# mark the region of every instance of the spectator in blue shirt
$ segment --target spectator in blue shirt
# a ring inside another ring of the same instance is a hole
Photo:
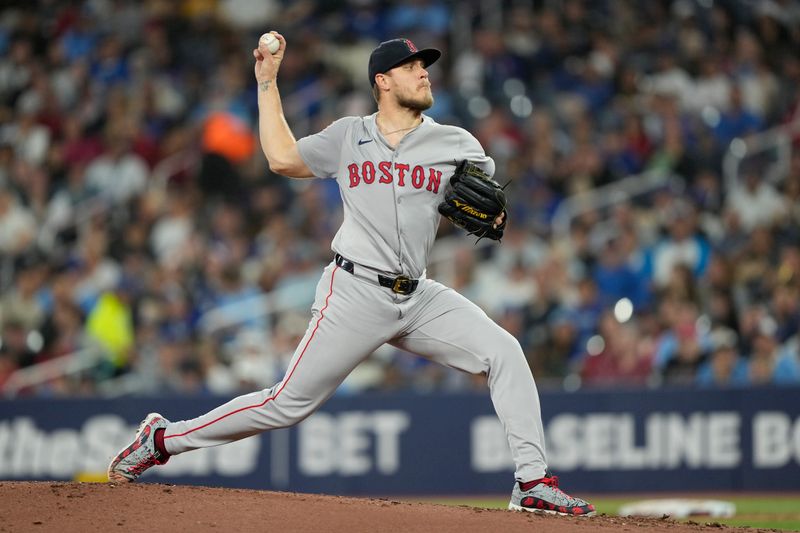
[[[730,96],[730,105],[729,109],[721,113],[717,124],[712,128],[717,141],[721,148],[726,148],[734,138],[741,137],[757,132],[762,129],[763,125],[761,118],[757,115],[744,107],[741,90],[738,86],[734,84]]]
[[[712,332],[711,337],[712,349],[709,360],[700,366],[697,372],[695,382],[700,387],[716,387],[745,386],[748,382],[748,368],[747,361],[739,354],[737,344],[737,336],[734,330],[726,328],[721,328]]]

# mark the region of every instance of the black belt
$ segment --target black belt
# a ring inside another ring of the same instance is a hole
[[[417,288],[419,283],[419,279],[411,279],[405,276],[399,276],[395,278],[379,275],[377,275],[379,285],[385,287],[389,288],[394,292],[398,294],[407,295],[413,293]],[[335,263],[341,268],[350,274],[354,274],[355,267],[355,263],[343,257],[337,253],[335,256]]]

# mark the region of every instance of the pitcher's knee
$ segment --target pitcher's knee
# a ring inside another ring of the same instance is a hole
[[[494,346],[490,351],[490,357],[489,361],[490,367],[495,367],[499,365],[518,367],[522,364],[527,369],[527,362],[522,348],[520,343],[514,336],[504,330],[502,335],[498,335],[494,342]]]
[[[504,352],[510,354],[514,354],[524,358],[524,353],[521,346],[519,340],[510,333],[504,330],[499,342]]]
[[[267,411],[271,411],[276,423],[281,427],[289,427],[297,424],[312,414],[320,406],[321,402],[315,399],[301,398],[296,398],[286,394],[280,394],[263,407]]]

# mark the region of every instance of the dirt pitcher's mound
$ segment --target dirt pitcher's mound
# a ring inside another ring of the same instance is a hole
[[[228,532],[298,531],[321,532],[373,532],[377,531],[432,532],[556,531],[560,533],[602,531],[649,531],[676,533],[687,531],[720,531],[719,527],[677,523],[670,520],[624,518],[605,516],[576,518],[551,516],[467,507],[400,502],[382,499],[366,499],[304,494],[153,484],[129,484],[125,485],[48,482],[0,482],[0,532],[35,531],[55,531],[59,533],[112,531],[153,533],[157,531]],[[747,531],[753,533],[753,529],[723,528],[728,533]]]

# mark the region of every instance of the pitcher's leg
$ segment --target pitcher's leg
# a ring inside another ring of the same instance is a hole
[[[409,314],[409,327],[407,333],[394,340],[392,344],[447,366],[474,374],[487,373],[492,402],[506,433],[516,467],[515,478],[526,481],[543,477],[546,469],[545,441],[538,392],[531,372],[518,341],[494,322],[478,307],[455,291],[428,280],[429,285],[421,296],[426,300],[416,303],[415,311]]]
[[[334,391],[354,367],[386,340],[381,334],[382,329],[378,323],[364,323],[378,320],[382,312],[375,306],[366,306],[358,293],[363,288],[350,274],[336,268],[326,272],[320,283],[312,317],[307,332],[298,346],[282,381],[271,388],[238,397],[198,418],[169,424],[164,435],[164,444],[167,452],[174,454],[198,448],[214,446],[237,440],[268,430],[294,425],[313,413]]]

